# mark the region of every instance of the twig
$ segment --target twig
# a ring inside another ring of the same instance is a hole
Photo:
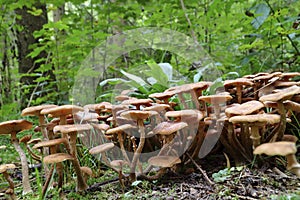
[[[186,153],[186,154],[193,163],[202,174],[204,178],[210,185],[214,185],[214,182],[210,180],[206,173],[201,167],[201,166],[197,164],[193,158],[188,154],[190,153]]]

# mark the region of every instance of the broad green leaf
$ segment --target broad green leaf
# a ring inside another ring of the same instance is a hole
[[[129,82],[124,79],[120,78],[110,78],[112,79],[107,79],[100,82],[99,85],[100,86],[102,87],[107,84],[114,85],[121,84],[119,83],[125,82]]]
[[[144,73],[150,77],[154,78],[157,82],[159,84],[167,86],[169,78],[168,77],[162,69],[155,61],[151,60],[146,62],[148,63],[147,64],[150,68],[151,69],[144,72]]]
[[[147,85],[147,84],[144,80],[137,76],[124,71],[125,70],[120,70],[121,73],[131,80],[137,83],[138,85],[143,86]]]

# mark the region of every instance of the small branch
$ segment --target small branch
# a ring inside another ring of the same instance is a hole
[[[190,153],[186,153],[186,154],[193,163],[202,174],[204,178],[210,185],[214,185],[214,182],[210,180],[206,173],[201,167],[201,166],[197,164],[193,158],[188,154]]]

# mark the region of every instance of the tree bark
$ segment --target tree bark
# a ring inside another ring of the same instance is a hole
[[[35,63],[36,60],[47,57],[47,52],[44,51],[35,57],[33,58],[27,56],[32,51],[31,46],[38,43],[38,38],[34,38],[33,33],[38,30],[42,29],[44,24],[48,23],[47,15],[46,4],[37,1],[31,6],[37,9],[43,10],[41,14],[37,16],[35,16],[29,13],[31,9],[24,6],[21,8],[16,8],[15,13],[19,16],[16,20],[17,25],[20,27],[17,31],[17,45],[18,51],[17,58],[19,66],[18,70],[20,74],[32,73],[41,66],[44,62]],[[32,96],[34,91],[41,91],[39,94],[42,96],[45,95],[42,91],[42,87],[41,89],[34,80],[38,77],[30,76],[25,76],[27,75],[21,77],[20,81],[22,86],[32,86],[26,89],[26,93],[24,89],[21,90],[21,107],[23,108],[29,106],[29,100],[31,96],[35,98],[37,96]],[[48,71],[41,76],[45,76],[49,75],[54,81],[54,76],[52,71]]]

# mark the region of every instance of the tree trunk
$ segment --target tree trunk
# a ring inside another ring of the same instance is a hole
[[[15,10],[15,13],[19,16],[16,21],[17,25],[21,27],[17,32],[18,61],[19,67],[18,69],[20,74],[32,73],[41,66],[44,62],[35,63],[36,60],[47,57],[47,53],[44,51],[35,57],[33,58],[27,56],[32,51],[31,46],[38,43],[38,38],[34,38],[33,33],[38,30],[42,29],[43,25],[47,23],[47,14],[46,5],[38,1],[31,6],[43,11],[39,16],[35,16],[29,13],[31,9],[24,6]],[[42,89],[34,80],[39,77],[29,76],[25,76],[27,75],[21,77],[20,81],[23,88],[21,91],[21,106],[22,108],[26,107],[30,105],[30,99],[38,97],[33,95],[34,91],[39,91],[41,96],[45,95],[42,90]],[[44,76],[50,75],[50,78],[54,79],[54,74],[50,71],[43,74]]]

